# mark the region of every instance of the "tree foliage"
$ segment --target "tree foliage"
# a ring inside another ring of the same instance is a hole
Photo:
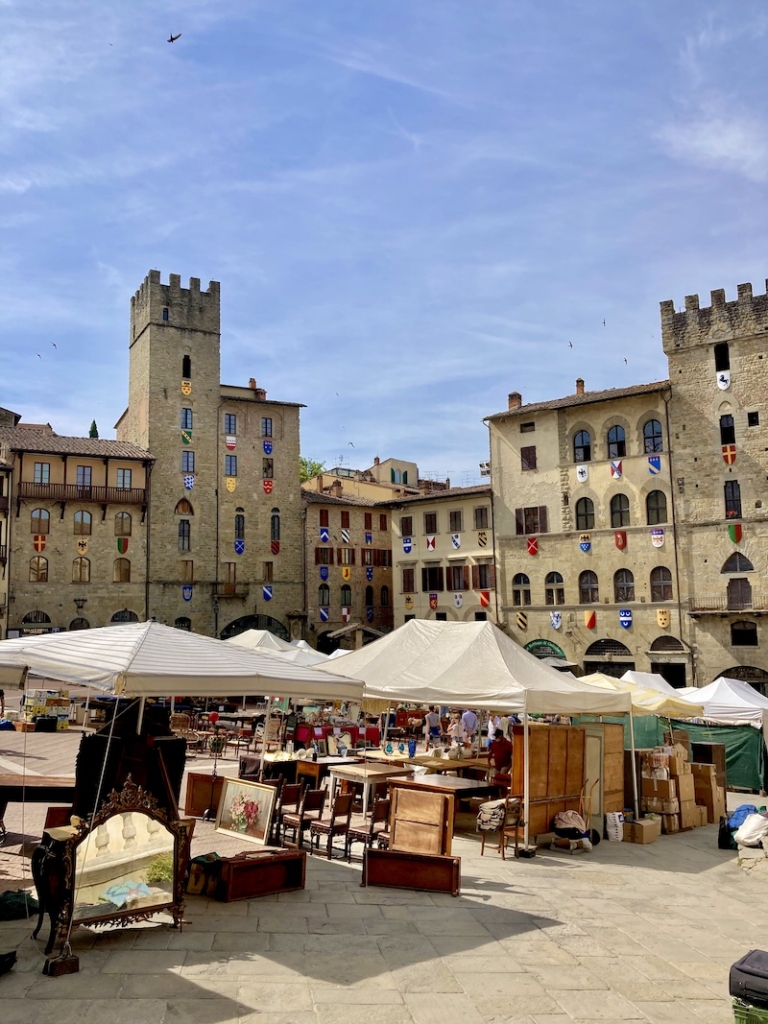
[[[300,482],[304,482],[317,476],[325,470],[325,463],[317,461],[304,457],[300,457]]]
[[[97,425],[95,419],[91,423],[89,430],[89,438],[99,438],[99,435]]]

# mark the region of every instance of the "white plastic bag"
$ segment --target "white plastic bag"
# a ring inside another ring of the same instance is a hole
[[[762,837],[768,836],[768,817],[758,813],[748,815],[742,824],[733,835],[734,840],[738,843],[745,846],[760,846]]]
[[[622,812],[610,812],[605,815],[606,821],[606,836],[609,841],[618,842],[623,842],[623,827],[624,817]]]

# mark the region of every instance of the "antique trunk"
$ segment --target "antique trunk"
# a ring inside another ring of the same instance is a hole
[[[389,850],[367,849],[364,857],[362,886],[373,885],[443,892],[456,896],[460,895],[460,875],[461,857],[426,855]]]
[[[306,852],[296,850],[264,849],[244,852],[231,857],[223,858],[220,862],[220,874],[216,892],[216,899],[227,902],[305,888]]]

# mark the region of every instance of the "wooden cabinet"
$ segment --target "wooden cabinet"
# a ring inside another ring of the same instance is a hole
[[[232,857],[225,858],[219,862],[220,874],[216,892],[216,899],[227,902],[301,889],[305,888],[306,852],[297,850],[266,849],[255,851],[247,851]]]
[[[585,779],[585,729],[581,727],[531,723],[529,739],[530,785],[529,831],[531,837],[550,832],[553,818],[559,812],[570,809],[579,810]],[[525,778],[524,753],[524,726],[516,725],[513,730],[514,735],[512,777],[512,794],[523,795]]]
[[[192,817],[203,817],[207,809],[211,809],[214,816],[217,811],[225,776],[218,775],[214,780],[211,773],[189,772],[187,776],[187,784],[184,805],[186,815]]]

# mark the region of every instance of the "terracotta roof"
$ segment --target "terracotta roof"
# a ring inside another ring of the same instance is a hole
[[[0,427],[0,443],[6,443],[11,451],[28,452],[46,454],[79,455],[87,457],[106,457],[147,460],[153,458],[150,453],[137,445],[127,442],[99,439],[61,436],[40,430]]]
[[[374,507],[383,503],[369,499],[351,495],[347,496],[338,497],[315,491],[306,490],[302,488],[301,493],[302,499],[311,504],[351,505],[367,507]]]
[[[502,411],[484,418],[484,422],[530,414],[540,411],[553,410],[576,406],[587,405],[645,394],[662,392],[669,389],[671,383],[667,380],[652,383],[636,385],[629,387],[603,390],[591,392],[587,391],[582,394],[574,394],[558,399],[524,405],[515,408]]]
[[[418,502],[452,499],[475,495],[491,496],[491,484],[483,484],[466,487],[451,488],[447,490],[437,491],[427,494],[407,496],[391,500],[385,504],[396,506]]]

